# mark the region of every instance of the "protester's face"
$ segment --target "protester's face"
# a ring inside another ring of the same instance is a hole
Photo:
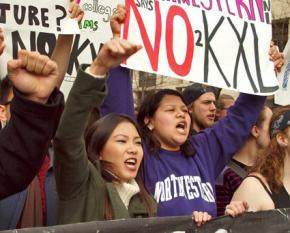
[[[185,105],[180,97],[172,95],[165,95],[160,103],[160,104],[153,117],[150,119],[149,126],[153,131],[152,131],[159,141],[163,149],[171,150],[172,151],[179,150],[181,145],[185,143],[189,134],[191,120],[188,111],[187,106]]]
[[[261,125],[258,129],[259,134],[257,138],[257,141],[258,145],[261,149],[265,149],[270,143],[270,136],[269,131],[271,119],[273,114],[271,109],[267,107],[266,106],[264,110],[265,118]]]
[[[135,127],[132,123],[128,122],[122,122],[116,127],[109,138],[100,154],[100,160],[104,160],[109,162],[113,165],[114,171],[119,178],[120,178],[121,182],[127,182],[135,178],[138,170],[140,166],[141,161],[143,157],[143,150],[140,136],[137,131]]]
[[[233,105],[234,105],[234,100],[230,99],[224,99],[223,102],[223,108],[219,110],[219,117],[218,115],[219,119],[220,119],[226,116],[227,114],[228,109]]]
[[[195,125],[201,130],[205,128],[211,127],[214,123],[216,111],[215,101],[216,101],[214,93],[210,92],[207,92],[202,95],[196,100],[194,102],[190,108],[189,110],[190,110],[193,122],[193,125]]]

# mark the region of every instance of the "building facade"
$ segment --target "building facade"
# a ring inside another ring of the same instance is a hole
[[[273,36],[273,40],[279,47],[282,52],[287,42],[290,37],[290,0],[272,0],[272,9],[271,7],[272,14],[272,18]]]

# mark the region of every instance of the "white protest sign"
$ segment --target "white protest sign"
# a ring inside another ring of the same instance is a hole
[[[283,53],[285,57],[285,61],[283,66],[281,70],[282,71],[278,73],[279,89],[277,93],[276,92],[274,100],[275,104],[276,104],[284,106],[286,105],[290,105],[290,80],[289,82],[290,76],[290,39],[288,39],[288,41],[284,49]]]
[[[81,23],[81,34],[75,36],[74,42],[71,55],[68,69],[67,74],[61,87],[61,89],[66,96],[67,96],[72,86],[76,76],[79,65],[85,63],[89,64],[93,61],[97,54],[100,48],[101,44],[107,41],[112,38],[112,34],[110,26],[110,19],[115,9],[120,2],[124,4],[124,0],[80,0],[79,4],[85,12],[84,18]]]
[[[132,69],[140,70],[207,84],[218,87],[256,94],[267,95],[273,94],[278,88],[278,83],[275,76],[273,63],[270,62],[268,53],[271,39],[270,1],[257,0],[241,1],[229,1],[171,0],[150,0],[146,1],[136,0],[125,0],[128,12],[122,35],[124,39],[143,45],[143,49],[127,60],[124,65]]]
[[[9,29],[20,29],[25,30],[55,33],[68,34],[78,34],[79,30],[77,22],[67,17],[68,0],[51,0],[33,1],[25,0],[27,1],[19,0],[1,0],[0,7],[0,26]]]
[[[81,34],[75,36],[72,47],[71,55],[67,73],[60,90],[67,96],[75,79],[78,67],[84,63],[91,63],[96,56],[100,48],[100,44],[105,42],[112,37],[109,21],[112,14],[118,3],[122,3],[124,0],[81,0],[79,4],[84,10],[85,14],[80,26]],[[15,58],[19,49],[25,49],[33,51],[38,51],[42,54],[45,54],[50,56],[54,48],[57,37],[56,32],[54,28],[40,28],[38,32],[35,32],[34,27],[22,27],[11,28],[9,20],[4,24],[0,24],[0,27],[5,27],[4,33],[6,46],[5,48],[4,55],[0,57],[0,74],[2,78],[6,73],[6,67],[7,61],[13,57]],[[53,1],[49,0],[45,0],[47,6],[50,5],[56,4],[66,9],[67,5],[66,0],[57,0]],[[48,17],[51,19],[56,19],[59,15],[49,11]],[[24,5],[33,5],[35,1],[30,0],[26,0]],[[42,1],[37,1],[37,6],[40,10],[43,5]],[[67,15],[66,18],[62,19],[60,25],[69,17]],[[67,27],[63,27],[61,33],[68,28]],[[1,7],[0,9],[0,19],[1,17]],[[50,33],[45,33],[51,29]],[[14,0],[13,2],[14,6],[16,4]],[[23,5],[23,0],[22,3],[18,5]]]

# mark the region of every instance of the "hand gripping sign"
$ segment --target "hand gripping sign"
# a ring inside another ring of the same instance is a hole
[[[275,104],[282,105],[282,106],[289,105],[290,103],[290,79],[289,81],[290,75],[290,39],[288,39],[288,41],[284,49],[283,53],[285,57],[285,62],[281,70],[282,71],[278,73],[279,89],[277,93],[275,95]]]

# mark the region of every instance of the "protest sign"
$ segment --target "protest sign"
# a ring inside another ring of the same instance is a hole
[[[278,83],[275,76],[273,64],[269,60],[268,52],[271,39],[271,21],[270,17],[271,1],[256,0],[242,1],[224,1],[176,0],[157,1],[151,0],[144,1],[138,0],[126,0],[127,16],[122,35],[124,39],[143,45],[143,49],[126,61],[123,65],[130,68],[164,75],[197,82],[248,93],[267,95],[273,94],[278,88]]]
[[[285,57],[285,61],[283,66],[281,70],[281,72],[279,72],[277,77],[279,82],[279,89],[277,93],[276,92],[274,100],[275,104],[276,104],[284,106],[286,105],[290,105],[290,80],[289,82],[290,74],[290,39],[288,39],[288,41],[284,49],[283,53]]]
[[[8,0],[1,0],[0,7],[0,26],[5,28],[12,29],[20,29],[25,30],[55,33],[68,34],[78,34],[79,30],[76,21],[72,20],[67,17],[68,1],[66,0],[45,0],[34,2],[36,1]]]
[[[3,233],[42,233],[46,232],[57,233],[124,233],[152,233],[226,233],[243,233],[247,232],[254,233],[259,233],[288,232],[290,228],[289,218],[290,214],[290,209],[277,209],[268,211],[252,213],[246,213],[240,216],[233,218],[229,216],[224,216],[214,219],[198,228],[192,219],[192,216],[166,217],[121,219],[108,221],[98,221],[83,223],[71,224],[37,228],[32,228],[12,230],[3,231]]]
[[[67,73],[62,85],[61,88],[67,98],[67,96],[75,79],[78,67],[83,63],[91,63],[100,49],[100,45],[108,40],[112,37],[109,21],[117,4],[123,2],[123,0],[81,0],[79,4],[83,9],[85,13],[84,17],[79,26],[81,34],[75,35],[73,44]],[[28,25],[19,27],[12,27],[9,20],[7,19],[5,24],[0,24],[0,27],[4,27],[4,33],[6,47],[4,53],[0,58],[0,76],[3,77],[6,75],[6,67],[7,61],[13,57],[15,58],[19,49],[25,49],[42,53],[50,56],[54,48],[58,32],[51,23],[49,27],[38,27],[39,30],[36,32],[37,27]],[[31,0],[21,1],[17,0],[11,5],[17,5],[16,2],[21,6],[36,5],[37,10],[49,5],[53,9],[55,9],[56,4],[63,9],[67,9],[67,0],[48,0],[36,2]],[[46,16],[52,21],[59,19],[59,10],[55,12],[49,10],[49,14],[43,14]],[[64,19],[61,20],[60,26],[65,25],[62,22],[68,18],[68,14]],[[5,0],[6,4],[12,1]],[[6,11],[6,16],[8,16],[9,11]],[[62,34],[66,27],[61,31]],[[0,9],[0,16],[1,14],[1,7]]]

